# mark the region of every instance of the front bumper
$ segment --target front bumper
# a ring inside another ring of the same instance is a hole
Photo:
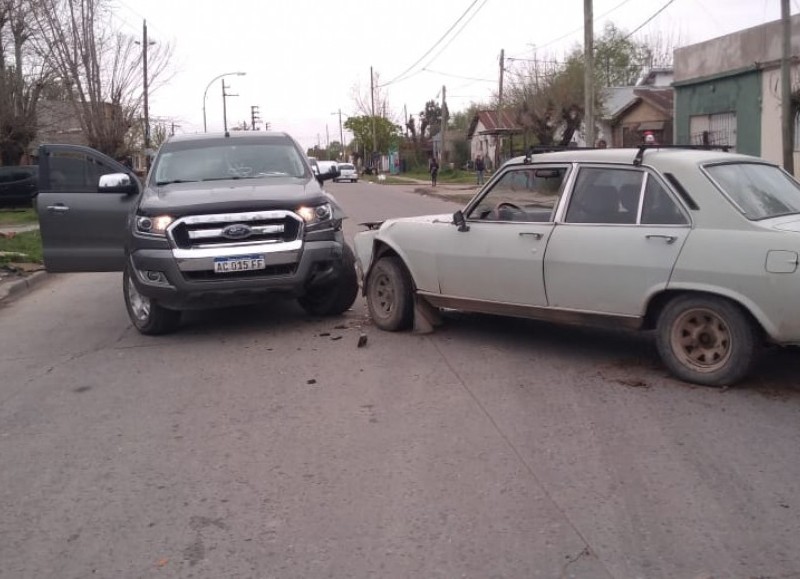
[[[335,240],[297,242],[282,244],[275,251],[263,252],[240,248],[228,248],[222,252],[216,249],[204,253],[188,252],[172,249],[139,249],[131,252],[130,261],[135,274],[134,283],[141,294],[157,301],[164,307],[175,309],[198,309],[262,301],[272,294],[282,294],[289,297],[298,297],[306,293],[308,289],[334,283],[340,275],[344,240],[339,232]],[[216,274],[213,270],[214,257],[254,254],[263,254],[267,269],[228,274]]]

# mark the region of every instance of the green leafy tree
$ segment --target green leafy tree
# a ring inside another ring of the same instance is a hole
[[[653,50],[646,43],[637,41],[629,37],[625,32],[609,22],[605,26],[603,34],[596,40],[594,56],[597,81],[600,86],[626,86],[635,85],[637,81],[651,65],[653,58]]]
[[[373,117],[363,115],[348,118],[343,126],[353,133],[356,148],[361,149],[364,155],[368,155],[373,151],[385,154],[388,152],[390,145],[397,143],[401,132],[401,128],[387,119],[382,117],[374,117],[376,142],[373,144],[372,135],[372,127]]]
[[[423,139],[431,136],[439,131],[441,127],[442,115],[442,108],[435,100],[430,100],[426,102],[424,110],[420,111],[419,116],[419,136]]]

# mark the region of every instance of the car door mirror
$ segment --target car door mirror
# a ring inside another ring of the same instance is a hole
[[[458,227],[458,231],[463,232],[469,231],[469,227],[466,223],[466,221],[462,211],[458,209],[453,215],[453,223]]]
[[[132,194],[137,191],[136,183],[133,180],[130,175],[123,173],[112,173],[100,176],[98,188],[98,192],[109,193],[121,193]]]
[[[324,181],[334,179],[340,176],[340,172],[337,166],[333,165],[328,170],[326,173],[316,175],[316,179],[317,179],[321,185]]]

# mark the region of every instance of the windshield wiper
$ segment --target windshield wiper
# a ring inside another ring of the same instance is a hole
[[[196,180],[195,180],[174,179],[176,180],[157,181],[156,184],[158,186],[162,186],[172,184],[187,183],[196,182]]]

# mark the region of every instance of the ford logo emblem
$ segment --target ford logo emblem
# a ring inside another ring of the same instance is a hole
[[[252,229],[248,225],[242,224],[233,224],[225,227],[222,231],[222,236],[232,240],[238,240],[250,237],[253,233]]]

